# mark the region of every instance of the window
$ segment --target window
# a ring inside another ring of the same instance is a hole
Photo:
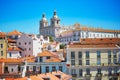
[[[54,21],[52,21],[52,26],[54,23]]]
[[[27,44],[25,41],[25,46]]]
[[[36,66],[33,66],[33,70],[35,73],[36,69]]]
[[[39,57],[39,61],[42,62],[43,62],[42,59],[42,57]]]
[[[79,60],[79,65],[82,65],[82,60]]]
[[[46,72],[49,72],[49,68],[50,67],[46,66]]]
[[[97,59],[97,65],[100,65],[101,64],[101,60],[99,59]]]
[[[28,43],[31,44],[31,42]]]
[[[1,56],[3,56],[3,51],[1,51]]]
[[[12,67],[11,72],[13,72],[13,68]]]
[[[114,64],[118,63],[117,62],[117,59],[115,57],[113,60]]]
[[[97,51],[97,58],[101,58],[100,51]]]
[[[117,54],[116,56],[117,51],[115,49],[113,52],[113,58],[117,58]]]
[[[52,66],[52,71],[56,71],[56,67],[54,66]]]
[[[108,75],[111,75],[112,73],[112,68],[108,68]]]
[[[111,59],[108,59],[108,64],[111,64]]]
[[[3,48],[3,44],[0,44],[1,48]]]
[[[98,68],[97,71],[98,74],[101,74],[101,68]]]
[[[112,56],[115,58],[117,58],[117,55],[115,54]]]
[[[50,80],[50,78],[43,78],[43,80]]]
[[[78,52],[78,57],[79,59],[82,58],[82,52]]]
[[[76,74],[76,70],[75,69],[71,69],[71,74],[73,74],[71,75]]]
[[[108,51],[108,58],[111,58],[111,51]]]
[[[26,70],[29,71],[29,66],[27,66]]]
[[[50,59],[50,56],[45,57],[48,59]]]
[[[115,67],[114,70],[114,74],[118,73],[117,72],[117,67]]]
[[[86,51],[86,58],[89,58],[89,51]]]
[[[72,51],[71,54],[71,59],[75,59],[75,52]]]
[[[20,45],[21,45],[21,42],[17,43]]]
[[[83,70],[81,69],[79,69],[79,75],[80,77],[83,76]]]
[[[88,67],[86,70],[86,74],[89,75],[90,75],[90,69]]]
[[[75,65],[75,60],[71,60],[71,65]]]
[[[88,60],[86,60],[86,65],[90,65],[90,61]]]
[[[12,56],[10,51],[9,56],[11,57]]]
[[[59,24],[59,20],[57,20],[57,24]]]
[[[29,52],[31,49],[32,48],[29,48]]]
[[[59,66],[59,69],[62,73],[63,69],[62,71],[62,66]]]

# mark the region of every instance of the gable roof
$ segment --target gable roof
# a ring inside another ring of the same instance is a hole
[[[21,51],[21,49],[15,46],[11,47],[10,48],[9,46],[8,51]]]
[[[55,56],[53,53],[47,50],[44,50],[44,51],[38,54],[38,56],[42,57],[49,56]]]
[[[2,32],[0,32],[0,37],[3,38],[6,36],[6,33]]]
[[[61,62],[63,60],[60,60],[60,59],[56,57],[52,57],[52,58],[46,60],[45,62]]]
[[[13,31],[6,34],[9,36],[14,35],[21,35],[21,32],[20,32],[16,30]]]

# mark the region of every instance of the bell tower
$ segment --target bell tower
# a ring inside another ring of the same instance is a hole
[[[54,11],[52,19],[51,17],[51,21],[50,25],[53,27],[58,27],[60,24],[60,20],[58,16],[57,17],[57,13],[55,9]]]
[[[40,21],[40,28],[44,28],[44,27],[48,26],[48,22],[45,16],[45,14],[42,14],[42,19]]]

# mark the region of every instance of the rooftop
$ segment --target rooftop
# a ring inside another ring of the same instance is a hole
[[[21,49],[15,46],[11,46],[13,47],[9,47],[8,50],[9,51],[21,51]]]
[[[0,32],[0,37],[3,38],[6,36],[6,33],[2,32]]]
[[[53,53],[47,50],[45,50],[43,51],[37,55],[43,57],[48,56],[52,56],[50,57],[55,56]]]
[[[8,36],[15,35],[21,35],[21,32],[20,32],[16,30],[13,30],[15,31],[9,32],[7,34]]]

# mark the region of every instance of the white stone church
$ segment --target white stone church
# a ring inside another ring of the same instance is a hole
[[[39,31],[40,35],[47,36],[51,36],[55,38],[59,36],[60,34],[60,27],[61,29],[60,24],[60,20],[58,16],[57,15],[56,11],[55,10],[53,16],[50,20],[50,25],[49,25],[44,13],[42,16],[42,20],[41,18],[40,23]]]
[[[55,10],[53,16],[50,20],[50,25],[49,25],[44,13],[42,16],[42,20],[41,18],[40,23],[39,31],[40,35],[46,36],[50,36],[54,37],[54,40],[61,42],[64,44],[68,44],[70,42],[79,42],[82,37],[82,39],[85,38],[120,38],[120,30],[112,30],[108,29],[96,28],[92,28],[81,25],[78,23],[75,24],[71,26],[67,27],[61,26],[60,24],[60,20],[58,16],[57,15],[56,11]]]

